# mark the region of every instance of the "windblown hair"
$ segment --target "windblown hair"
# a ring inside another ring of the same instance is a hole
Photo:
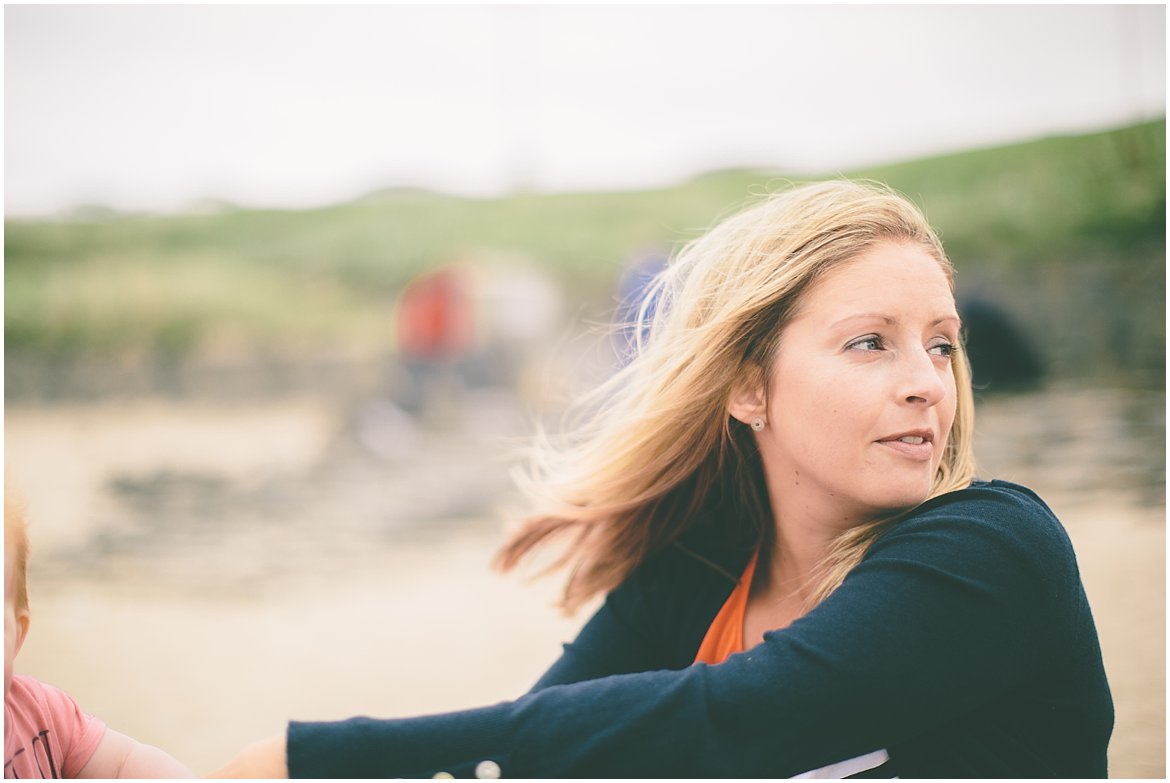
[[[773,522],[758,451],[750,429],[728,414],[732,388],[743,382],[759,384],[767,394],[771,367],[785,326],[795,315],[807,290],[828,271],[887,241],[914,243],[935,258],[953,286],[953,267],[923,214],[908,200],[880,183],[837,180],[800,186],[773,195],[725,221],[683,248],[658,278],[642,302],[638,320],[651,323],[647,337],[636,327],[636,353],[625,367],[580,403],[576,423],[556,444],[541,436],[527,471],[517,477],[536,510],[497,554],[497,566],[507,571],[540,545],[556,540],[567,546],[550,568],[572,565],[561,603],[570,612],[596,594],[614,588],[650,555],[671,544],[702,517],[702,511],[716,497],[729,535],[754,537],[759,544],[770,540]],[[931,490],[931,497],[968,486],[974,474],[972,435],[974,409],[969,368],[962,350],[956,350],[952,364],[958,396],[955,420]],[[882,530],[897,519],[897,515],[868,522],[841,535],[823,561],[808,609],[836,589]]]
[[[13,592],[14,606],[17,611],[29,609],[27,585],[27,567],[29,548],[26,519],[22,502],[12,487],[11,476],[5,471],[4,542],[6,553],[11,553],[13,571],[12,575],[5,574],[6,583],[5,590],[9,587],[7,582],[10,577]]]

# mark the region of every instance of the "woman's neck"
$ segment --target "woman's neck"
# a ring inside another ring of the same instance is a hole
[[[768,552],[761,552],[760,566],[764,566],[755,581],[773,595],[795,594],[803,602],[815,589],[822,564],[834,543],[841,534],[864,521],[840,510],[794,503],[790,494],[786,504],[782,497],[772,496],[772,507],[774,528]]]
[[[760,552],[755,574],[750,590],[743,628],[745,646],[749,647],[761,641],[765,632],[786,627],[805,613],[809,607],[809,601],[817,586],[820,567],[837,532],[824,527],[808,527],[777,524],[774,536],[766,550]]]
[[[761,588],[766,588],[769,593],[792,594],[802,601],[812,589],[816,573],[834,537],[818,535],[819,531],[795,534],[791,531],[783,529],[778,525],[769,550],[760,554],[760,564],[761,568],[756,581]]]

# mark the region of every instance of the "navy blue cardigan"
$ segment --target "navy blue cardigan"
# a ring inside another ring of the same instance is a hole
[[[864,756],[879,775],[909,777],[1104,777],[1113,710],[1096,633],[1070,542],[1048,507],[1028,489],[1003,482],[975,482],[971,487],[930,500],[882,535],[841,587],[816,608],[784,629],[767,633],[762,643],[717,665],[691,664],[708,626],[725,601],[752,552],[701,529],[653,557],[617,588],[531,692],[512,702],[435,716],[384,720],[359,718],[333,723],[290,723],[287,760],[293,777],[429,777],[440,771],[468,777],[488,759],[507,777],[789,777]]]

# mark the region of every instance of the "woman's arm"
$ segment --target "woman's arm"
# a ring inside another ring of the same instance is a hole
[[[882,538],[837,592],[787,629],[767,634],[763,643],[718,665],[617,675],[590,681],[546,686],[513,702],[444,715],[395,720],[354,719],[338,723],[292,723],[288,732],[287,763],[294,776],[429,777],[441,771],[467,777],[488,760],[507,777],[629,776],[724,777],[789,776],[906,742],[991,704],[1037,677],[1062,638],[1052,633],[1076,607],[1072,593],[1080,589],[1072,553],[1057,522],[1038,504],[1001,489],[965,492],[963,502],[934,502]]]
[[[607,676],[665,669],[681,669],[691,664],[708,627],[734,586],[734,578],[710,562],[697,560],[683,546],[673,545],[653,557],[607,596],[603,604],[583,628],[573,642],[564,646],[563,654],[532,688],[532,693],[551,686],[603,678]],[[751,550],[730,550],[721,553],[737,575],[745,565]]]
[[[565,644],[562,656],[542,675],[529,693],[553,686],[602,678],[613,675],[689,666],[705,630],[734,585],[727,574],[707,562],[698,562],[682,548],[671,548],[651,558],[609,595],[571,643]],[[208,776],[214,778],[283,778],[288,776],[286,734],[282,734],[249,745],[227,765]],[[728,568],[740,568],[750,552],[734,550],[724,555],[731,558]]]

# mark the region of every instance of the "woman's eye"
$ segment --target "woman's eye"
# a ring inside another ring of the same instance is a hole
[[[934,355],[946,357],[952,356],[954,349],[953,343],[943,342],[934,345],[929,348],[928,352]]]
[[[854,341],[848,344],[846,348],[851,350],[874,351],[882,350],[882,342],[880,337],[876,336],[867,336]]]

